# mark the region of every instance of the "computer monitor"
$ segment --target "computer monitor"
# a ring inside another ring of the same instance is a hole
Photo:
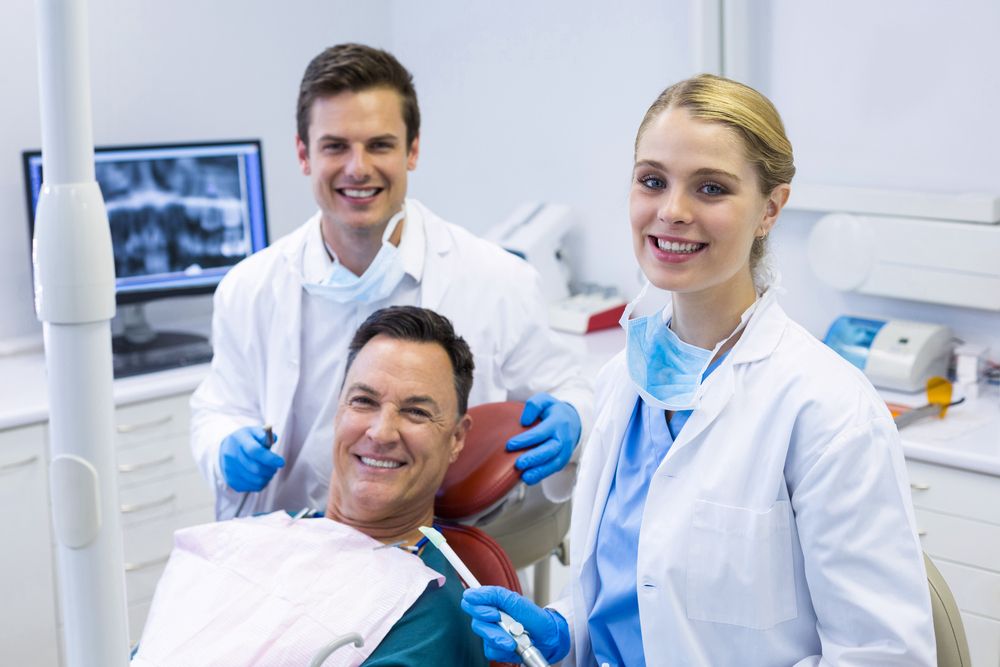
[[[181,333],[152,331],[145,319],[141,305],[152,300],[177,296],[212,293],[229,268],[268,244],[260,141],[254,140],[195,143],[97,147],[95,151],[95,173],[108,211],[116,274],[116,297],[126,332],[114,339],[116,375],[128,375],[148,370],[207,360],[212,354],[205,337]],[[22,153],[29,217],[33,237],[34,217],[43,180],[41,152],[36,150]]]

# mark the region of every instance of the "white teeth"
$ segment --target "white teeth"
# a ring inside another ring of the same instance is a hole
[[[402,466],[402,463],[394,461],[382,460],[375,459],[363,456],[360,456],[361,461],[367,466],[381,468],[397,468]]]
[[[365,198],[370,197],[375,195],[377,191],[377,188],[373,188],[369,189],[344,189],[343,191],[347,196],[357,198]]]
[[[668,252],[677,253],[692,253],[702,248],[706,244],[696,243],[680,243],[667,241],[657,238],[657,244],[660,249]]]

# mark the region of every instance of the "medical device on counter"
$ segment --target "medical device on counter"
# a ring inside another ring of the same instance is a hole
[[[550,667],[536,647],[532,645],[530,638],[521,624],[504,612],[500,611],[501,620],[499,624],[502,629],[509,634],[516,644],[516,653],[521,657],[523,664],[529,667]],[[443,535],[433,527],[421,526],[419,529],[437,549],[438,548],[469,588],[479,588],[480,584],[476,578],[447,542]]]
[[[540,274],[543,293],[549,305],[549,317],[551,328],[571,333],[582,334],[616,326],[627,302],[612,288],[590,285],[571,295],[569,284],[571,272],[564,258],[564,242],[574,223],[572,210],[568,206],[533,202],[520,206],[502,223],[489,230],[485,237],[532,264]]]
[[[617,326],[627,304],[625,300],[615,288],[592,286],[573,296],[550,304],[549,311],[549,324],[554,329],[570,333],[583,334]]]
[[[846,316],[841,316],[832,323],[824,338],[825,343],[862,371],[876,387],[903,392],[914,392],[923,390],[928,379],[935,376],[946,376],[954,344],[951,329],[943,325],[897,320],[888,321]]]
[[[548,302],[568,298],[570,270],[563,258],[563,242],[573,224],[572,211],[568,206],[533,202],[521,205],[503,222],[488,231],[484,237],[495,242],[508,251],[526,260],[539,272],[543,291]]]

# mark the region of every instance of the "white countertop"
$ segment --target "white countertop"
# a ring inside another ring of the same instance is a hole
[[[986,386],[979,398],[951,408],[943,420],[931,418],[916,422],[900,431],[904,455],[910,459],[1000,476],[1000,388]],[[583,356],[583,370],[586,377],[594,378],[602,365],[625,346],[624,331],[616,327],[584,336],[564,334],[564,338],[574,351]]]
[[[904,454],[907,458],[1000,476],[1000,392],[997,387],[987,387],[980,397],[950,408],[944,419],[928,418],[914,423],[900,430]]]
[[[44,355],[39,354],[0,357],[0,429],[48,421],[48,398]],[[207,373],[208,364],[191,366],[115,380],[113,384],[114,402],[118,406],[155,398],[193,391]]]
[[[988,386],[981,397],[952,408],[944,420],[929,418],[906,427],[901,432],[904,455],[910,459],[1000,476],[1000,389]],[[43,354],[0,356],[0,430],[45,421],[48,417],[48,403]],[[116,405],[124,405],[145,400],[193,391],[207,373],[208,366],[203,364],[114,380],[114,400]],[[624,332],[616,328],[585,335],[560,334],[571,349],[581,357],[584,376],[593,379],[601,367],[624,346]]]

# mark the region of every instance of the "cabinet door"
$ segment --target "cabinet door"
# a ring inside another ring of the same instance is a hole
[[[118,407],[115,416],[119,490],[124,546],[130,637],[133,643],[140,638],[153,594],[171,551],[174,531],[187,526],[214,521],[214,506],[212,490],[197,470],[189,445],[189,393],[153,399]]]
[[[31,665],[41,667],[55,667],[58,663],[53,558],[50,540],[48,487],[46,476],[44,430],[41,424],[0,431],[0,521],[5,535],[0,553],[0,653],[4,665]]]
[[[963,517],[1000,526],[1000,478],[995,476],[951,468],[919,461],[908,460],[907,464],[914,507]]]
[[[987,619],[973,613],[962,613],[963,624],[965,628],[970,650],[970,656],[973,667],[1000,667],[1000,622],[991,619]]]

